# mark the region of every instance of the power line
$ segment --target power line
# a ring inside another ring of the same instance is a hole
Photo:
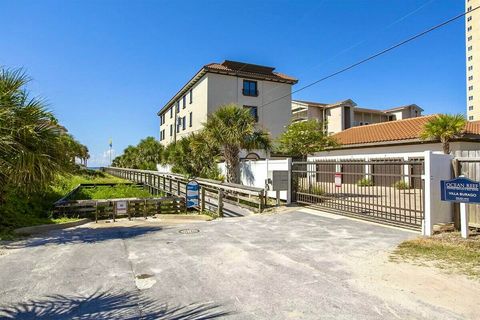
[[[313,82],[306,85],[298,89],[293,91],[289,94],[282,96],[260,106],[260,108],[264,107],[272,103],[282,99],[290,96],[296,93],[304,90],[328,79],[345,72],[367,62],[387,53],[393,50],[414,40],[423,36],[448,24],[480,8],[480,5],[470,10],[462,13],[447,20],[428,29],[421,32],[385,49],[359,61],[337,71]]]

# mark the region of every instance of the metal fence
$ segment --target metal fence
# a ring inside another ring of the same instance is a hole
[[[393,159],[357,160],[322,160],[292,163],[292,201],[303,204],[318,206],[325,210],[340,214],[351,215],[371,220],[379,220],[385,223],[417,228],[421,226],[424,215],[424,184],[422,178],[424,171],[424,162],[423,158],[405,160]]]

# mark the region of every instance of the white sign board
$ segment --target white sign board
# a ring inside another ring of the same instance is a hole
[[[127,201],[117,201],[116,204],[116,214],[127,214],[128,204],[127,206]]]
[[[341,187],[342,185],[342,177],[341,173],[335,173],[334,180],[336,188],[337,187]]]

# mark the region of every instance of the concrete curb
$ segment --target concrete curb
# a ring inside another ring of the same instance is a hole
[[[32,234],[37,234],[46,232],[54,230],[63,229],[77,226],[85,224],[89,222],[91,222],[91,220],[87,218],[82,219],[77,221],[58,224],[50,224],[19,228],[14,230],[13,232],[18,235],[25,234],[27,235]]]
[[[190,220],[209,221],[213,218],[207,215],[198,214],[200,215],[188,214],[156,214],[155,216],[158,218],[168,220]]]

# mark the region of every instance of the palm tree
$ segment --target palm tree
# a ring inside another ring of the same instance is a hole
[[[67,158],[61,136],[65,134],[65,129],[60,126],[52,114],[46,110],[43,100],[29,97],[25,87],[30,79],[20,70],[0,69],[0,202],[2,197],[2,189],[8,186],[18,187],[27,192],[39,191],[46,187],[54,178],[57,173],[67,170],[65,166]]]
[[[228,104],[221,107],[210,116],[204,125],[205,133],[210,141],[220,147],[226,164],[227,177],[227,181],[233,183],[239,183],[239,154],[241,149],[245,149],[249,150],[256,149],[262,149],[269,150],[271,146],[271,141],[267,133],[255,128],[255,120],[248,108],[241,108],[234,104]]]
[[[464,116],[460,114],[452,115],[445,114],[441,114],[426,123],[422,133],[421,134],[421,139],[429,139],[440,140],[444,154],[450,154],[450,141],[462,135],[464,131],[467,122]]]

